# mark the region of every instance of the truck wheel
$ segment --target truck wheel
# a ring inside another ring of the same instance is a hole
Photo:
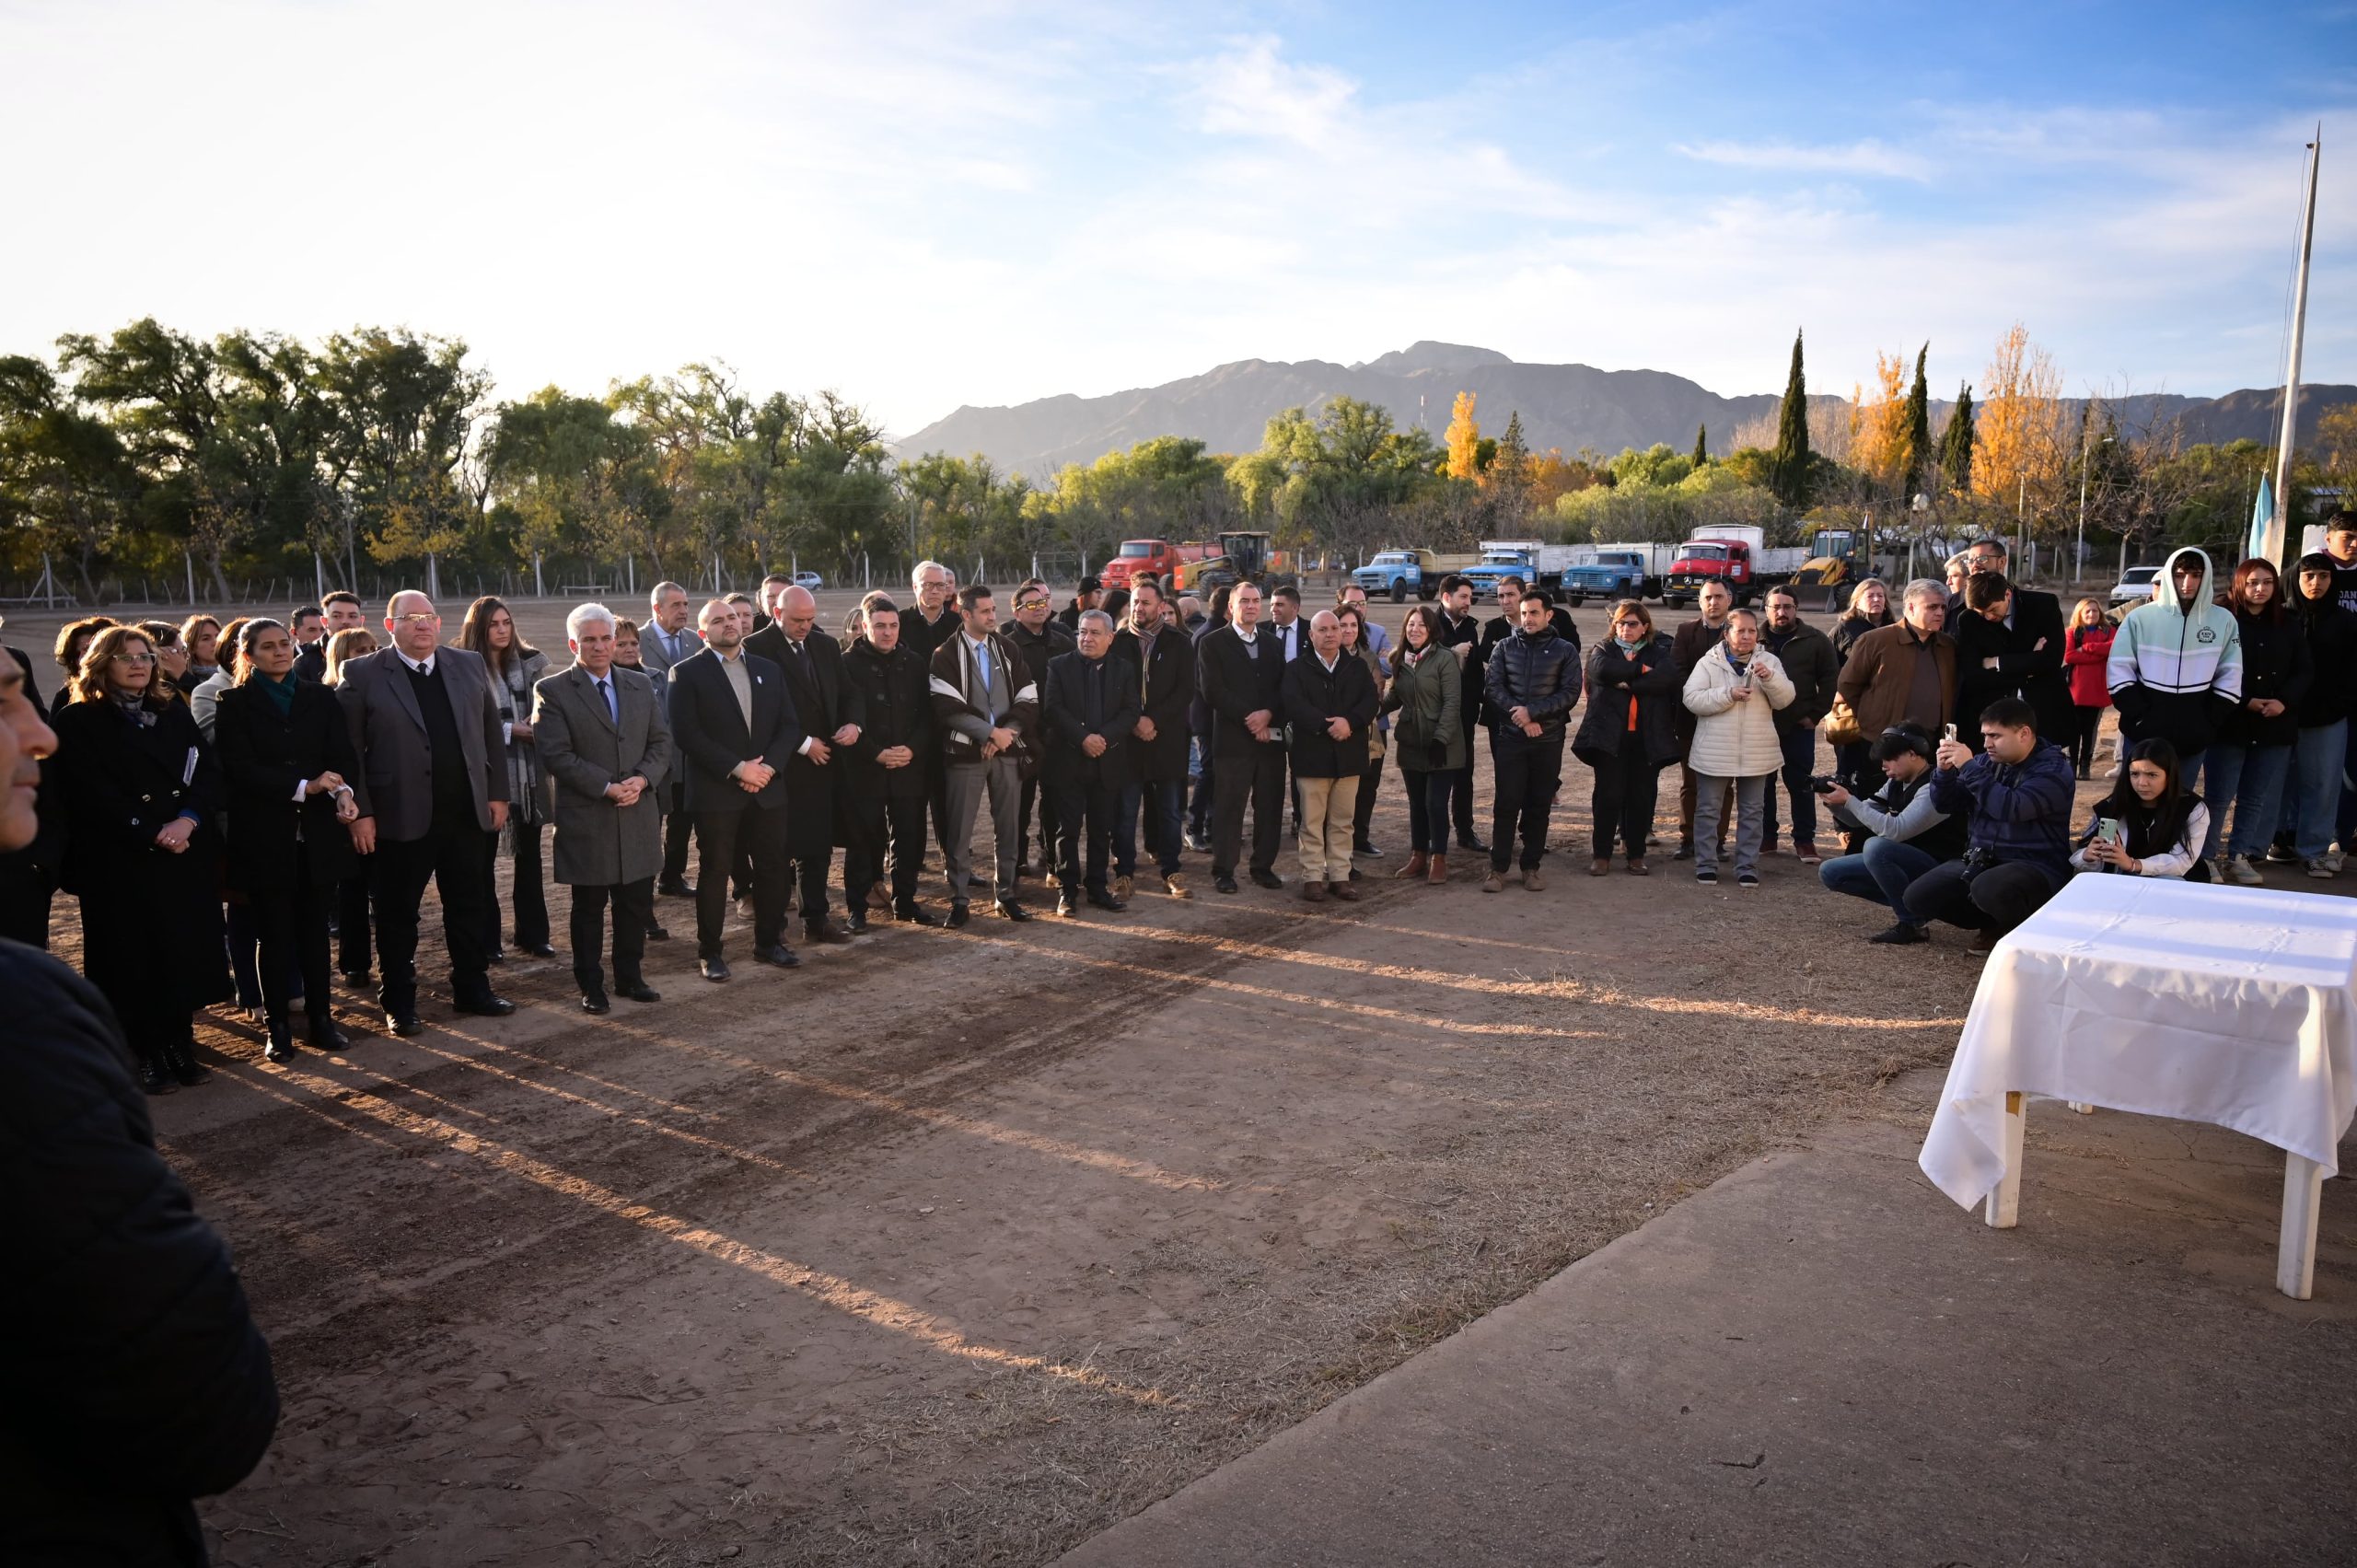
[[[1420,601],[1431,601],[1435,598],[1438,591],[1437,584],[1420,585],[1417,595]]]
[[[1407,585],[1404,578],[1395,578],[1390,585],[1390,600],[1396,604],[1404,602],[1407,598]]]
[[[1585,602],[1585,595],[1574,593],[1566,596],[1569,607],[1574,609],[1581,608]]]

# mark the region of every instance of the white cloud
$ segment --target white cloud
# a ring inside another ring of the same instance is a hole
[[[1930,159],[1870,138],[1843,145],[1807,145],[1783,142],[1743,143],[1724,140],[1676,145],[1674,150],[1689,158],[1727,167],[1762,170],[1859,174],[1922,181],[1930,180],[1933,170]]]

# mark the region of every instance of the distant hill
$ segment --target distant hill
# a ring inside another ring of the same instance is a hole
[[[1421,422],[1437,436],[1446,429],[1457,392],[1473,391],[1485,434],[1497,435],[1511,412],[1519,412],[1530,446],[1607,453],[1664,442],[1682,450],[1690,447],[1698,425],[1709,428],[1712,450],[1720,452],[1736,426],[1774,410],[1778,393],[1723,397],[1685,377],[1655,370],[1608,371],[1580,364],[1526,365],[1492,349],[1425,341],[1364,363],[1237,361],[1181,380],[1092,398],[1064,394],[1010,407],[963,407],[894,444],[900,454],[982,452],[1003,470],[1043,480],[1059,468],[1166,434],[1198,437],[1217,452],[1257,449],[1267,420],[1281,410],[1344,395],[1381,403],[1402,426]],[[2271,438],[2281,390],[2242,390],[2214,400],[2156,394],[2123,402],[2123,419],[2133,429],[2171,418],[2180,420],[2187,443]],[[2305,386],[2301,413],[2304,440],[2323,409],[2357,401],[2357,386]]]

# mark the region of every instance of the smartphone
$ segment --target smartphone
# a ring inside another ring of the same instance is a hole
[[[1944,737],[1946,741],[1955,742],[1958,740],[1959,737],[1958,726],[1955,724],[1951,723],[1944,726]]]
[[[2124,829],[2120,819],[2109,818],[2097,819],[2096,840],[2118,846],[2124,842]]]

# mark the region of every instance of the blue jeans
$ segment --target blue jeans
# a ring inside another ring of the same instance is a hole
[[[2299,729],[2293,751],[2293,761],[2282,796],[2282,810],[2277,822],[2277,839],[2289,844],[2302,860],[2313,860],[2326,854],[2334,840],[2347,746],[2348,721],[2343,719],[2326,726]]]
[[[1115,876],[1134,877],[1138,830],[1143,808],[1146,852],[1163,876],[1176,874],[1179,868],[1185,781],[1140,781],[1132,778],[1120,791],[1115,815],[1114,840]]]
[[[2205,772],[2201,793],[2209,809],[2209,830],[2201,853],[2204,859],[2216,859],[2223,842],[2228,854],[2240,857],[2263,854],[2272,835],[2293,749],[2291,746],[2259,746],[2219,740],[2203,753]],[[2234,808],[2234,824],[2230,839],[2223,830],[2228,806]]]
[[[1901,923],[1913,923],[1903,898],[1909,885],[1939,862],[1932,854],[1910,843],[1876,837],[1867,839],[1862,853],[1827,860],[1820,867],[1820,880],[1829,890],[1885,902]]]

